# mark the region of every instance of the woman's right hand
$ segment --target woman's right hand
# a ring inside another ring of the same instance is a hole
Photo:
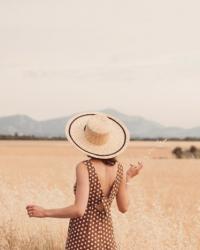
[[[126,180],[127,182],[135,176],[139,174],[140,170],[143,168],[143,164],[140,162],[138,162],[138,165],[136,165],[130,164],[131,167],[126,171]]]

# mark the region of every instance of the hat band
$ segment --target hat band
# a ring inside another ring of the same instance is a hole
[[[109,137],[109,133],[105,133],[103,134],[97,133],[95,132],[86,125],[85,124],[84,130],[86,139],[91,143],[97,145],[101,145],[105,144],[108,140]]]

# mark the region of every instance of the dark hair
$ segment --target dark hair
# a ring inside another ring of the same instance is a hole
[[[114,164],[118,161],[117,160],[115,157],[106,159],[102,159],[94,157],[87,155],[89,158],[93,159],[100,160],[105,164],[111,166],[116,165]]]

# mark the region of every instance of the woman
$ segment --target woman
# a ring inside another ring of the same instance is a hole
[[[129,202],[128,195],[128,184],[133,177],[138,174],[143,166],[139,161],[137,165],[131,165],[127,172],[123,171],[123,167],[121,163],[117,161],[116,156],[122,153],[128,145],[129,139],[129,131],[123,123],[114,117],[103,113],[95,112],[91,113],[85,113],[79,114],[71,118],[68,122],[65,129],[66,137],[76,148],[91,158],[84,160],[77,164],[76,169],[76,182],[74,185],[74,191],[75,199],[73,204],[64,208],[48,209],[35,205],[29,205],[26,207],[29,217],[37,217],[70,218],[67,237],[65,247],[66,250],[116,250],[117,246],[114,234],[113,226],[110,208],[114,198],[116,198],[117,205],[120,212],[125,213],[128,209]]]

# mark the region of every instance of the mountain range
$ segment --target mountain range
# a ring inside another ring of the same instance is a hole
[[[19,135],[31,136],[42,137],[65,137],[64,130],[67,121],[73,114],[72,115],[58,118],[51,119],[40,121],[33,119],[26,115],[13,115],[2,117],[0,117],[0,135],[13,135],[17,133]],[[200,126],[187,129],[179,127],[168,127],[160,124],[154,121],[148,120],[140,116],[132,116],[121,113],[116,110],[112,109],[105,109],[98,112],[103,112],[114,116],[123,121],[127,126],[130,132],[132,138],[146,138],[150,139],[157,138],[176,138],[181,139],[189,137],[190,138],[200,138]]]

